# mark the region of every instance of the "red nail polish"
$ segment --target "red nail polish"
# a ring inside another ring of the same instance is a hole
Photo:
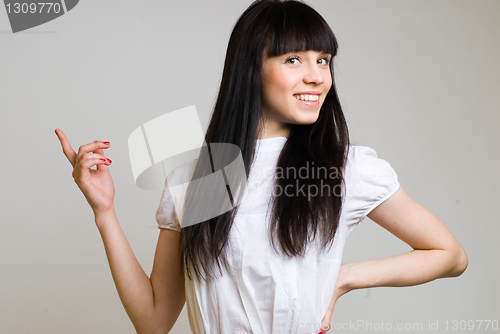
[[[108,158],[106,158],[108,162],[108,163],[112,163],[112,161]]]
[[[107,159],[101,158],[100,159],[100,160],[105,162],[106,160]]]
[[[109,142],[105,141],[107,142],[103,142],[103,144],[108,145],[111,143]]]

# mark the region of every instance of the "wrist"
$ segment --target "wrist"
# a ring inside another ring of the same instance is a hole
[[[102,225],[107,224],[112,221],[116,221],[117,219],[116,213],[113,206],[111,208],[107,210],[97,211],[94,212],[95,222],[98,228],[102,227]]]
[[[348,292],[356,289],[354,284],[353,277],[351,270],[354,264],[355,263],[342,263],[339,272],[337,286],[338,284],[338,291],[339,297]]]

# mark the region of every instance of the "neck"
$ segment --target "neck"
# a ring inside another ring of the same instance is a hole
[[[264,126],[264,128],[261,132],[257,134],[256,139],[262,139],[278,137],[283,137],[288,138],[290,134],[291,129],[293,125],[291,124],[284,124],[283,126],[279,127],[273,128],[266,126]]]

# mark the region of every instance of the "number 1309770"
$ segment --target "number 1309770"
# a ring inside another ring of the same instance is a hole
[[[7,11],[10,15],[12,13],[19,14],[19,13],[26,14],[33,14],[38,13],[36,14],[47,13],[60,13],[62,9],[60,3],[36,3],[30,2],[32,3],[10,3],[6,4]]]
[[[445,330],[499,330],[499,324],[497,320],[448,320],[444,321]]]

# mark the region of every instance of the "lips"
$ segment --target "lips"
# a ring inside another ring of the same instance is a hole
[[[295,98],[302,101],[315,101],[319,100],[319,95],[303,94],[298,94],[294,95]]]
[[[307,100],[299,98],[305,95],[294,95],[294,100],[303,105],[314,107],[319,105],[319,102],[320,100],[318,95],[311,95],[317,99],[315,100]],[[308,95],[304,96],[307,97],[307,96]]]
[[[300,104],[312,107],[318,106],[319,104],[321,92],[319,91],[302,91],[304,92],[300,92],[293,94],[294,99]]]
[[[310,90],[312,91],[303,91],[294,93],[293,95],[322,95],[322,92],[320,91],[314,91]]]

